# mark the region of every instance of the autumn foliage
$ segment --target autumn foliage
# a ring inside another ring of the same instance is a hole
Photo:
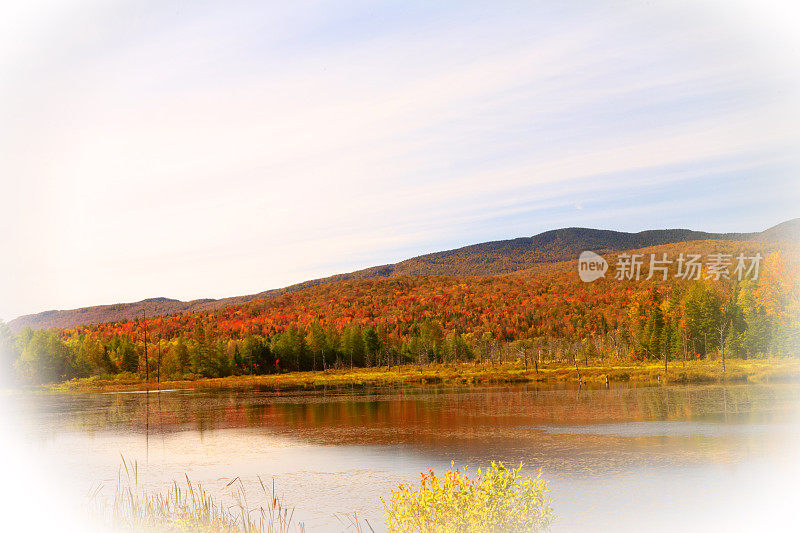
[[[214,310],[179,313],[167,316],[82,326],[54,331],[23,331],[16,337],[17,371],[32,381],[56,381],[73,377],[124,372],[146,374],[151,378],[258,374],[343,367],[465,361],[488,362],[515,359],[570,362],[597,360],[608,362],[649,359],[688,359],[719,356],[756,357],[771,354],[796,354],[799,303],[798,267],[777,251],[766,258],[761,276],[756,280],[637,280],[601,279],[589,284],[580,281],[573,267],[557,266],[491,276],[408,276],[334,281],[275,297]]]

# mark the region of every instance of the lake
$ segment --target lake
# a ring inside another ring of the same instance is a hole
[[[189,479],[226,498],[226,484],[237,475],[255,498],[259,474],[294,509],[294,522],[303,522],[309,530],[344,530],[341,514],[355,512],[378,531],[382,529],[381,500],[400,482],[419,482],[419,473],[431,467],[442,473],[452,462],[475,469],[497,459],[513,466],[523,461],[531,474],[540,468],[550,485],[557,519],[553,531],[625,530],[741,530],[783,523],[797,502],[800,385],[631,386],[614,383],[608,390],[542,385],[453,388],[440,387],[384,389],[343,388],[290,393],[261,390],[180,390],[144,393],[38,395],[26,404],[24,435],[32,451],[47,464],[58,465],[60,490],[81,495],[95,487],[101,499],[114,493],[122,456],[138,463],[141,485],[163,491],[171,481]]]

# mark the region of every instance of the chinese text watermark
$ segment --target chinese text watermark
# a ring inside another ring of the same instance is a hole
[[[632,254],[624,253],[618,254],[613,279],[622,280],[659,279],[665,281],[671,277],[675,279],[692,280],[706,279],[716,281],[723,280],[736,280],[741,281],[746,279],[757,280],[763,258],[760,252],[750,256],[741,253],[737,255],[720,253],[703,254],[688,254],[680,253],[677,258],[670,258],[666,252],[659,254],[651,253],[648,260],[645,254]],[[605,258],[591,251],[585,251],[580,254],[578,264],[578,275],[583,282],[590,282],[605,276],[609,266]],[[646,277],[643,271],[643,266],[647,266]]]

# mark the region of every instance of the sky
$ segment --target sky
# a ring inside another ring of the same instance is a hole
[[[33,2],[4,3],[0,15],[0,316],[7,321],[23,314],[163,296],[184,299],[249,294],[310,279],[484,241],[529,236],[554,228],[576,226],[631,231],[679,227],[710,231],[758,231],[800,215],[800,103],[800,11],[789,2],[280,2]]]

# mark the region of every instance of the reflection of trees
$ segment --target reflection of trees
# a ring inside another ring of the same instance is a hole
[[[795,402],[797,386],[715,385],[678,387],[617,387],[609,390],[519,386],[459,390],[451,389],[377,389],[352,393],[350,388],[307,394],[293,394],[231,390],[209,391],[180,391],[161,393],[156,405],[157,394],[121,394],[66,396],[53,396],[50,400],[54,421],[81,430],[106,429],[139,430],[145,427],[147,398],[150,402],[150,424],[163,423],[163,431],[202,430],[249,427],[295,430],[322,430],[342,428],[410,428],[458,433],[466,428],[498,428],[550,424],[575,424],[662,420],[743,421],[757,421],[767,415],[774,417],[777,412],[786,412]]]
[[[149,396],[149,433],[172,433],[240,428],[252,432],[254,440],[265,433],[278,434],[308,442],[329,445],[404,445],[423,449],[429,454],[480,457],[491,450],[497,458],[513,461],[558,462],[575,466],[584,453],[596,467],[601,460],[604,471],[637,460],[658,458],[662,461],[719,460],[727,453],[731,440],[724,437],[625,437],[590,434],[562,434],[540,430],[542,426],[551,427],[643,421],[759,422],[784,420],[796,412],[798,385],[756,385],[661,387],[613,387],[609,390],[520,386],[460,390],[417,388],[352,392],[351,388],[329,389],[311,394],[235,390],[170,392],[159,395],[124,394],[48,397],[42,410],[52,418],[52,430],[146,432]]]

